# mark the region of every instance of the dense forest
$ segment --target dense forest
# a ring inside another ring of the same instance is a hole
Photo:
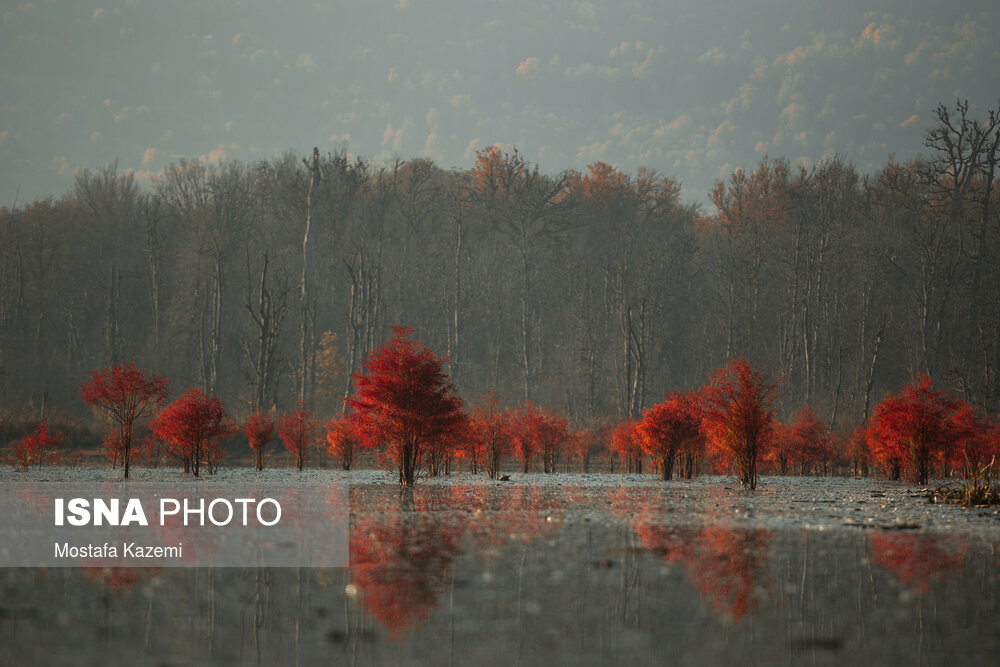
[[[805,403],[837,430],[864,422],[882,397],[922,373],[991,416],[1000,408],[1000,204],[994,183],[1000,138],[998,110],[978,118],[961,102],[938,107],[922,158],[862,174],[840,155],[808,167],[767,157],[752,169],[735,171],[711,191],[712,212],[684,202],[680,183],[648,169],[626,174],[607,164],[552,175],[517,150],[483,149],[471,170],[444,170],[422,157],[381,166],[347,154],[291,153],[258,163],[177,161],[150,185],[113,165],[78,172],[73,189],[60,197],[0,210],[0,402],[8,413],[88,415],[77,393],[90,371],[126,361],[170,378],[173,396],[192,386],[221,397],[237,416],[304,403],[323,416],[339,411],[364,358],[403,324],[449,361],[447,371],[466,400],[491,391],[508,404],[531,401],[566,414],[576,424],[635,417],[671,390],[702,384],[708,372],[741,354],[783,377],[778,417],[785,420]]]

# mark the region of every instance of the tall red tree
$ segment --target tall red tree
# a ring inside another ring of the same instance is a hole
[[[108,415],[115,424],[119,435],[119,449],[125,479],[129,476],[131,444],[134,434],[135,422],[148,410],[157,408],[166,400],[169,381],[165,378],[136,369],[134,362],[91,372],[89,379],[80,388],[80,398]]]
[[[663,480],[671,480],[675,461],[685,447],[698,447],[696,441],[702,437],[700,428],[701,420],[700,397],[691,391],[683,393],[669,392],[664,402],[647,409],[637,427],[644,451],[658,461]]]
[[[466,417],[461,399],[455,394],[449,378],[442,370],[443,361],[421,342],[409,340],[412,328],[394,327],[395,337],[365,358],[362,371],[354,376],[356,395],[348,400],[349,406],[355,411],[359,434],[365,446],[372,448],[386,446],[384,462],[399,472],[400,485],[412,485],[423,464],[422,460],[425,449],[463,427]]]
[[[960,435],[953,419],[960,404],[949,394],[933,388],[931,378],[919,375],[896,395],[889,395],[875,407],[868,432],[868,439],[873,457],[894,478],[902,471],[906,478],[919,484],[927,484],[932,464],[947,462]]]
[[[170,443],[172,451],[182,463],[185,471],[198,477],[202,461],[207,465],[209,474],[213,474],[216,466],[221,457],[220,442],[235,433],[237,429],[221,400],[213,396],[204,395],[200,388],[191,388],[158,414],[151,424],[155,436]]]
[[[764,370],[738,356],[717,371],[703,390],[703,414],[702,425],[712,452],[737,474],[742,485],[750,490],[755,489],[758,481],[757,460],[765,452],[773,439],[774,402],[778,390],[777,385]]]
[[[290,414],[280,416],[278,423],[278,434],[288,451],[292,453],[295,459],[296,466],[299,471],[303,470],[309,446],[316,438],[319,426],[317,422],[312,419],[312,413],[299,404],[298,409]]]
[[[265,413],[259,413],[251,415],[247,421],[245,428],[249,446],[254,451],[255,465],[256,471],[262,471],[264,467],[264,458],[263,454],[266,446],[271,440],[274,434],[275,424],[271,416]]]

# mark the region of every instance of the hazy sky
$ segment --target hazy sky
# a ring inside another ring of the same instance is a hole
[[[350,153],[378,161],[428,155],[444,167],[471,167],[475,150],[497,143],[515,147],[549,174],[603,160],[630,172],[643,165],[682,180],[687,201],[703,201],[714,181],[739,166],[752,167],[765,154],[811,163],[838,152],[866,171],[885,163],[891,153],[904,160],[922,151],[922,138],[937,102],[968,98],[981,116],[1000,99],[1000,4],[995,0],[861,2],[796,0],[525,1],[363,0],[315,2],[112,0],[38,0],[22,3],[0,0],[0,206],[67,192],[75,169],[113,162],[148,179],[176,158],[257,160],[290,150],[305,155],[318,145],[323,152],[345,146]]]

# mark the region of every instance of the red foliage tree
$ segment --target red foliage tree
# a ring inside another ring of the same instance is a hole
[[[953,419],[959,407],[956,400],[946,392],[934,389],[930,378],[922,375],[916,377],[914,382],[908,384],[895,396],[889,395],[875,407],[868,432],[868,441],[874,458],[894,479],[901,472],[911,481],[921,484],[927,484],[932,463],[945,463],[951,455],[959,434]]]
[[[238,430],[220,399],[204,395],[200,388],[192,388],[161,411],[153,421],[152,429],[155,436],[170,443],[171,451],[181,462],[185,471],[198,477],[202,461],[207,465],[209,474],[213,474],[222,454],[218,444]]]
[[[788,474],[790,468],[798,467],[799,474],[808,475],[815,466],[825,470],[833,454],[831,446],[831,434],[829,429],[817,416],[807,404],[795,416],[792,423],[787,425],[775,421],[772,445],[764,457],[775,466],[779,474]]]
[[[350,471],[359,442],[355,425],[349,415],[341,414],[334,417],[324,425],[329,455],[339,461],[343,470]]]
[[[53,450],[63,442],[63,435],[60,431],[50,435],[47,424],[44,420],[37,426],[35,430],[14,445],[14,456],[18,467],[25,470],[34,465],[40,467],[45,463],[53,464],[57,461],[57,453]]]
[[[809,474],[816,467],[822,468],[824,472],[832,456],[831,444],[832,440],[830,429],[818,417],[809,405],[805,405],[795,416],[792,426],[792,437],[798,453],[798,460],[801,474]]]
[[[132,361],[125,365],[117,365],[112,368],[93,371],[80,390],[81,399],[107,414],[116,425],[119,436],[119,451],[125,479],[129,476],[131,444],[134,433],[135,423],[147,410],[157,408],[166,400],[169,381],[165,378],[138,370]]]
[[[265,413],[258,413],[250,416],[247,421],[245,427],[245,432],[248,439],[249,447],[254,451],[255,465],[256,471],[262,471],[264,467],[264,450],[266,446],[271,440],[273,436],[275,428],[275,424],[273,418],[269,415]]]
[[[298,470],[303,470],[309,445],[316,439],[318,428],[318,423],[312,419],[312,413],[299,404],[298,409],[290,414],[280,416],[278,423],[278,434],[288,451],[292,453]]]
[[[712,452],[727,466],[734,470],[743,486],[752,490],[757,487],[757,459],[766,452],[773,438],[774,402],[777,392],[777,385],[766,372],[738,357],[718,370],[703,390],[703,428]]]
[[[452,464],[457,457],[468,451],[472,436],[468,419],[463,419],[452,428],[429,440],[424,450],[424,465],[430,476],[436,476],[440,474],[450,474]]]
[[[787,475],[792,462],[795,456],[795,444],[793,434],[793,426],[786,424],[775,419],[772,423],[772,441],[768,451],[764,454],[763,459],[768,464],[771,471],[781,475]]]
[[[581,470],[585,473],[589,472],[591,459],[595,450],[599,448],[601,443],[609,436],[606,433],[602,434],[600,430],[601,426],[594,425],[594,426],[571,433],[567,443],[567,454],[579,460]]]
[[[685,447],[698,447],[697,441],[702,438],[700,426],[701,420],[700,400],[697,394],[690,392],[669,392],[664,402],[644,411],[643,416],[637,427],[641,440],[643,451],[658,461],[663,480],[671,480],[675,462]]]
[[[471,459],[473,475],[477,472],[477,466],[480,461],[491,479],[496,478],[499,473],[501,460],[507,453],[510,446],[509,435],[509,414],[502,408],[494,395],[490,393],[481,398],[475,407],[471,422],[471,430],[470,445],[466,451],[466,456]]]
[[[629,420],[619,423],[614,430],[611,440],[613,450],[624,459],[627,473],[642,473],[643,438],[638,429],[638,422]]]
[[[538,448],[543,458],[543,471],[547,473],[554,473],[561,457],[568,445],[570,438],[568,419],[548,409],[543,409],[539,419],[534,424],[535,430],[534,437],[538,443]]]
[[[846,453],[851,465],[854,476],[859,477],[867,476],[869,471],[870,457],[870,452],[866,437],[866,429],[864,425],[857,425],[847,437],[847,449]]]
[[[387,446],[383,462],[398,470],[400,485],[412,485],[422,465],[422,457],[426,448],[462,429],[466,420],[462,400],[455,394],[449,378],[442,370],[443,361],[421,342],[408,340],[413,329],[394,327],[395,337],[367,357],[362,371],[354,376],[356,395],[347,402],[354,411],[359,434],[365,446],[372,448]]]
[[[983,469],[992,465],[998,452],[998,443],[1000,443],[1000,423],[991,429],[979,416],[974,408],[967,401],[958,401],[956,410],[952,417],[952,424],[955,431],[956,444],[953,448],[950,463],[953,469],[962,469],[967,480],[982,473]]]
[[[530,401],[516,407],[511,411],[508,422],[508,436],[510,440],[512,451],[521,464],[522,472],[527,473],[531,468],[531,462],[538,450],[537,425],[541,418],[541,413]]]

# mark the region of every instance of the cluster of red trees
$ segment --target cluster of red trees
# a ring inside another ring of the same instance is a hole
[[[33,466],[40,467],[45,464],[59,463],[59,453],[54,449],[64,440],[61,431],[50,435],[47,423],[43,421],[38,425],[36,429],[14,445],[13,454],[16,467],[25,470]]]
[[[503,458],[512,457],[524,473],[539,459],[544,472],[553,473],[565,458],[578,458],[586,472],[591,455],[603,442],[613,462],[619,456],[627,472],[642,473],[643,458],[648,456],[665,481],[676,474],[692,478],[706,461],[714,471],[735,473],[746,488],[755,489],[759,466],[777,474],[829,472],[832,465],[849,460],[857,473],[873,462],[890,478],[926,483],[932,471],[964,470],[966,476],[981,474],[997,454],[1000,428],[980,418],[971,405],[933,387],[930,379],[922,375],[875,407],[870,423],[848,435],[835,435],[807,404],[785,425],[774,417],[778,383],[769,373],[739,356],[716,371],[700,389],[668,393],[663,401],[643,411],[641,419],[575,430],[565,417],[529,402],[505,409],[493,394],[480,398],[469,414],[442,367],[446,362],[421,342],[411,340],[412,329],[396,328],[394,337],[366,358],[362,371],[354,375],[355,394],[346,400],[346,411],[325,424],[328,453],[349,471],[359,449],[374,450],[381,464],[398,474],[401,485],[412,485],[422,470],[434,475],[448,471],[461,458],[474,474],[480,470],[496,478]],[[165,407],[168,381],[127,364],[93,372],[80,391],[81,398],[112,418],[112,427],[105,443],[110,458],[128,475],[136,423],[142,414],[159,409],[149,424],[154,439],[167,443],[169,453],[189,472],[198,476],[203,465],[213,474],[222,457],[221,442],[241,431],[219,399],[193,388]],[[301,471],[320,432],[320,424],[301,404],[294,412],[274,418],[264,413],[253,414],[242,427],[259,471],[264,467],[264,450],[276,432]],[[17,464],[23,468],[52,460],[61,435],[50,435],[44,423],[14,447]]]
[[[198,476],[204,464],[210,474],[215,472],[223,456],[221,443],[243,430],[255,457],[255,467],[260,471],[264,466],[264,450],[273,437],[276,425],[271,415],[259,413],[252,414],[242,427],[237,425],[221,400],[196,388],[189,389],[180,397],[164,407],[168,393],[168,379],[135,368],[134,362],[93,372],[79,392],[82,399],[110,417],[112,426],[104,442],[107,454],[114,465],[122,464],[124,477],[128,478],[133,452],[132,442],[139,418],[145,413],[157,411],[149,423],[152,438],[167,444],[169,454],[189,473]],[[278,436],[292,454],[299,469],[303,468],[308,448],[314,441],[319,426],[308,411],[300,406],[294,413],[279,416],[277,427]]]

